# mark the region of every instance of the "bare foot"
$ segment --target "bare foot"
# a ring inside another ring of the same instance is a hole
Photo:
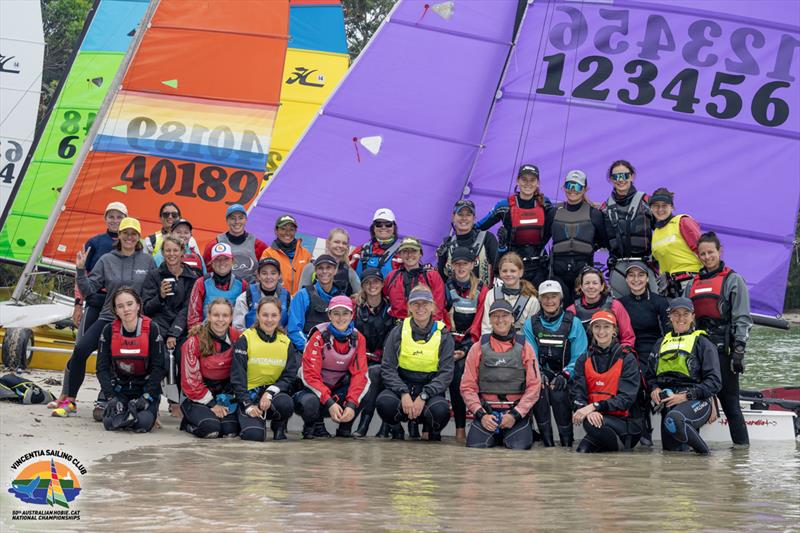
[[[466,440],[466,432],[465,428],[456,428],[455,436],[457,442],[465,442]]]
[[[175,418],[182,419],[182,413],[180,407],[180,405],[176,403],[177,404],[170,404],[169,408],[170,412],[170,415]]]
[[[154,426],[155,429],[159,429],[162,427],[160,421],[160,415],[158,418],[157,416]]]

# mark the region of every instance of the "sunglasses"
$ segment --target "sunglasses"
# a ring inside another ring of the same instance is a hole
[[[632,172],[619,172],[621,173],[617,173],[611,174],[611,179],[614,181],[626,181],[630,179],[631,173]]]
[[[576,192],[581,192],[586,188],[582,185],[578,183],[574,182],[568,182],[564,184],[564,189]]]
[[[395,225],[394,224],[393,222],[375,222],[374,225],[377,228],[391,228]]]
[[[177,219],[180,218],[180,213],[176,212],[164,212],[160,214],[162,218],[173,218]]]

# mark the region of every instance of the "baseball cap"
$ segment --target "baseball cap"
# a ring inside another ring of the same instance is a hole
[[[279,228],[284,226],[288,224],[291,224],[298,228],[298,223],[294,217],[288,214],[286,214],[281,216],[276,220],[275,224],[275,228]]]
[[[360,279],[362,283],[367,280],[373,278],[380,279],[382,282],[384,279],[382,272],[377,268],[367,268],[361,273]]]
[[[616,326],[617,322],[616,316],[611,312],[603,310],[594,313],[591,318],[590,325],[597,321],[605,321],[610,323]]]
[[[468,199],[461,199],[456,202],[454,206],[453,212],[454,214],[458,213],[461,209],[466,208],[470,210],[474,216],[476,213],[476,209],[475,205],[473,201]]]
[[[406,237],[402,239],[402,240],[397,250],[398,252],[404,249],[414,249],[422,252],[422,246],[419,240],[413,237]]]
[[[532,175],[538,177],[540,176],[540,172],[537,166],[532,164],[523,164],[519,169],[518,173],[518,177],[525,175]]]
[[[315,268],[319,266],[324,264],[328,264],[334,266],[334,267],[338,266],[337,260],[332,256],[328,254],[321,254],[314,262],[314,266]]]
[[[123,218],[119,225],[118,231],[121,232],[126,229],[132,229],[136,231],[141,235],[141,228],[140,224],[138,220],[134,218],[127,217]]]
[[[330,301],[326,310],[327,313],[337,308],[344,308],[352,312],[353,310],[353,303],[350,297],[341,295],[332,297]]]
[[[636,268],[640,269],[641,270],[646,273],[648,273],[648,269],[647,267],[643,262],[639,261],[634,261],[627,265],[625,269],[625,271],[626,275],[631,269]]]
[[[670,300],[669,305],[668,312],[678,309],[686,309],[694,313],[694,308],[692,300],[688,298],[684,297],[679,297],[674,299]]]
[[[452,251],[451,258],[451,263],[455,263],[457,261],[462,261],[473,262],[477,259],[475,255],[471,248],[466,247],[462,246],[458,246]]]
[[[245,207],[240,204],[232,204],[226,211],[226,219],[232,215],[236,213],[241,213],[247,216],[247,213]]]
[[[587,184],[587,179],[586,175],[583,171],[579,170],[571,170],[567,175],[565,179],[565,183],[572,182],[577,183],[585,187]]]
[[[178,219],[175,223],[173,223],[170,229],[173,231],[180,225],[187,225],[191,231],[192,229],[193,231],[193,227],[191,223],[186,219],[180,218],[182,219]]]
[[[379,220],[383,220],[391,222],[396,222],[395,213],[394,215],[393,211],[387,208],[381,208],[376,210],[373,216],[373,222]]]
[[[268,266],[272,266],[276,268],[279,273],[281,272],[280,263],[277,259],[271,257],[267,257],[259,260],[257,270],[260,271],[262,267]]]
[[[433,296],[430,290],[425,286],[419,285],[413,288],[410,292],[408,299],[409,304],[416,301],[425,301],[435,303]]]
[[[554,293],[559,294],[563,296],[563,291],[561,286],[559,282],[552,280],[546,280],[539,285],[538,291],[539,295]]]
[[[112,210],[116,210],[122,213],[126,218],[128,215],[128,211],[126,206],[124,203],[115,201],[108,204],[105,209],[104,214],[105,214]]]
[[[498,311],[502,311],[513,315],[513,307],[509,302],[504,299],[500,299],[494,301],[490,307],[489,312],[490,317],[494,313]]]
[[[220,257],[227,257],[233,259],[233,255],[231,246],[226,243],[221,243],[217,242],[212,248],[211,253],[211,261],[213,261]]]

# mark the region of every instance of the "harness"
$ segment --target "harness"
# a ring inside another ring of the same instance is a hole
[[[531,297],[521,294],[520,294],[512,308],[512,313],[515,323],[519,320],[523,313],[527,304]],[[505,295],[502,291],[502,287],[495,286],[493,290],[493,295],[496,302],[501,299],[505,299]]]
[[[643,205],[644,193],[637,190],[627,207],[619,206],[612,193],[607,203],[606,213],[610,224],[609,241],[610,247],[618,257],[624,257],[632,255],[642,255],[647,253],[649,248],[649,242],[652,229],[648,217],[647,208],[639,210]]]

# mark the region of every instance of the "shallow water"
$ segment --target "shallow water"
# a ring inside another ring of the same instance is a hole
[[[584,455],[557,449],[536,448],[527,452],[467,449],[451,440],[440,443],[334,439],[303,442],[290,434],[291,442],[246,443],[236,440],[214,441],[188,441],[184,447],[148,448],[111,456],[92,467],[80,502],[82,526],[100,530],[135,531],[207,531],[233,527],[243,530],[277,531],[543,531],[562,530],[585,531],[743,531],[792,530],[800,524],[800,454],[795,443],[755,445],[748,450],[719,448],[709,457],[644,450],[621,454]]]
[[[795,385],[800,385],[800,326],[795,324],[789,332],[763,327],[754,327],[747,348],[745,373],[742,377],[742,386],[746,388],[761,388]]]

